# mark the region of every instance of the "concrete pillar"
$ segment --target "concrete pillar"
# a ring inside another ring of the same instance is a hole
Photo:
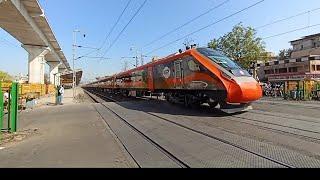
[[[58,79],[59,81],[59,67],[60,63],[56,62],[54,63],[49,63],[50,69],[50,84],[56,85],[54,86],[60,85]]]
[[[21,46],[26,49],[26,50],[29,54],[28,63],[29,61],[28,67],[28,71],[29,83],[34,84],[43,84],[45,83],[44,79],[45,69],[45,63],[46,63],[45,59],[45,55],[49,53],[50,51],[50,49],[46,47],[45,47],[26,45]]]
[[[57,74],[56,79],[56,85],[61,85],[61,77],[60,79],[61,74],[59,74],[61,73]]]

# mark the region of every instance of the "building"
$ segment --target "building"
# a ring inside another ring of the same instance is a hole
[[[296,59],[303,57],[308,57],[313,56],[320,55],[320,33],[316,34],[304,37],[300,39],[296,40],[290,42],[293,48],[293,51],[291,55],[291,58]]]
[[[293,51],[292,51],[290,59],[282,60],[275,60],[264,63],[257,64],[258,77],[262,81],[268,81],[272,83],[281,83],[285,84],[286,90],[288,94],[291,91],[302,91],[303,98],[308,98],[312,95],[319,93],[320,89],[320,33],[301,38],[290,42],[292,46]]]
[[[18,82],[20,84],[27,84],[28,82],[28,76],[24,76],[21,74],[19,74],[19,75],[15,77],[16,82]]]
[[[63,73],[62,72],[59,79],[60,79],[61,86],[62,85],[64,85],[65,89],[69,89],[73,87],[73,71],[67,71]],[[76,77],[75,82],[76,84],[74,85],[78,86],[80,83],[82,78],[83,72],[83,71],[79,69],[80,70],[75,70]]]

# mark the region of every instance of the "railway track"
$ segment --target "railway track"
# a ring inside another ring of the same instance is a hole
[[[305,106],[298,104],[285,104],[275,103],[267,101],[263,101],[259,102],[255,102],[258,104],[263,104],[268,103],[268,105],[275,106],[280,106],[287,105],[297,107],[309,109],[314,110],[320,110],[320,108],[317,106]]]
[[[262,121],[251,118],[241,117],[236,116],[238,115],[233,115],[229,116],[226,116],[229,118],[219,117],[228,120],[232,119],[240,123],[250,125],[267,130],[284,134],[286,134],[307,140],[313,142],[319,143],[320,141],[320,133],[316,131],[311,131],[306,129],[298,128],[290,126],[283,125],[276,123]],[[261,112],[248,112],[246,113],[253,114],[258,114],[270,117],[275,118],[289,118],[281,115],[274,115],[268,114]],[[312,123],[320,124],[320,121],[315,121],[302,119],[300,118],[290,117],[290,120],[294,120]],[[109,97],[100,93],[99,93],[94,92],[98,95],[108,101],[114,102],[118,102],[118,100]],[[147,100],[151,98],[149,98],[139,98],[139,100]],[[242,121],[244,120],[248,121],[246,122]],[[274,127],[267,126],[270,125]],[[255,124],[258,123],[260,124]],[[287,129],[282,129],[285,128]]]
[[[177,157],[172,154],[159,144],[151,139],[146,134],[139,130],[135,127],[128,121],[112,110],[112,109],[105,105],[97,101],[93,96],[88,93],[87,93],[95,102],[99,103],[104,107],[110,112],[114,114],[116,116],[121,120],[129,127],[134,131],[139,134],[142,138],[151,144],[160,151],[166,156],[177,164],[179,167],[184,168],[190,168],[190,166],[185,163]],[[143,167],[142,166],[130,152],[129,150],[125,148],[127,152],[128,153],[129,153],[131,157],[139,168]],[[116,102],[116,100],[109,97],[103,97],[103,99],[106,99],[110,101]],[[108,121],[99,113],[103,120],[108,124]],[[124,148],[125,146],[125,144],[124,143],[120,141],[120,142]],[[101,94],[94,94],[100,96],[101,98]],[[99,112],[97,109],[95,110]],[[114,131],[113,132],[115,135]]]
[[[231,116],[227,118],[230,120],[230,117],[240,123],[251,125],[261,128],[270,130],[287,134],[302,138],[306,140],[309,140],[313,142],[320,142],[320,134],[319,132],[313,131],[308,130],[294,127],[282,125],[276,123],[266,122],[248,118],[243,117]],[[308,135],[306,135],[306,133],[311,134],[315,135],[314,136]],[[267,125],[275,126],[273,128]],[[283,128],[287,128],[287,130],[283,130]],[[248,121],[250,122],[245,122],[242,120]],[[256,124],[254,123],[260,123],[260,125]],[[294,132],[299,132],[299,134],[297,133]],[[315,137],[315,136],[319,136],[319,137]]]
[[[203,136],[220,142],[228,145],[233,147],[234,148],[244,151],[247,153],[251,154],[252,156],[256,156],[272,162],[286,168],[295,168],[295,166],[278,160],[271,157],[251,150],[247,148],[219,137],[206,133],[185,125],[176,122],[169,119],[152,113],[147,112],[143,112],[145,113],[151,116],[152,116],[158,120],[164,121],[171,124],[179,127],[192,132]],[[124,118],[122,117],[110,108],[105,105],[104,106],[104,107],[111,111],[114,114],[121,119],[126,122],[126,124],[132,128],[140,134],[150,142],[159,148],[164,152],[166,153],[166,155],[173,159],[182,167],[189,167],[188,165],[168,151],[160,145],[154,141],[145,134],[140,131],[131,124]],[[116,102],[118,101],[114,99],[98,93],[94,94],[107,101]]]
[[[284,118],[288,118],[294,120],[302,121],[306,122],[317,123],[315,124],[320,124],[320,120],[316,121],[318,120],[308,120],[304,119],[291,116],[289,117],[287,115],[283,114],[279,114],[279,113],[276,115],[272,114],[262,111],[259,112],[255,110],[253,111],[247,112],[253,114],[258,114],[266,116],[274,117],[279,118],[279,117]]]
[[[236,115],[230,115],[232,116],[228,116],[228,118],[223,118],[230,120],[230,117],[235,119],[237,122],[250,125],[268,130],[270,130],[274,132],[278,132],[290,135],[301,138],[305,140],[310,140],[311,142],[315,142],[319,143],[320,142],[320,132],[316,131],[313,131],[301,128],[283,125],[276,123],[262,121],[250,118],[243,117],[239,117]],[[291,117],[289,118],[283,115],[274,115],[261,112],[255,112],[250,111],[245,114],[256,114],[263,115],[269,117],[270,117],[271,120],[275,118],[285,118],[289,120],[295,120],[310,123],[320,124],[320,121],[312,120],[308,120],[295,117]],[[276,127],[274,128],[267,126],[267,125],[278,126],[279,128]],[[257,123],[266,124],[264,125],[258,125],[253,122],[259,122]],[[241,120],[246,120],[254,123],[244,122]],[[287,128],[288,130],[287,131],[280,128]],[[307,132],[310,135],[306,135]],[[299,135],[298,133],[294,132],[299,132]],[[115,101],[117,100],[112,100]]]

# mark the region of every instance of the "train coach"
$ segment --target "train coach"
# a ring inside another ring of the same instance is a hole
[[[251,103],[262,97],[262,90],[259,84],[250,74],[234,61],[229,58],[220,52],[209,48],[194,48],[178,54],[172,55],[154,62],[145,65],[107,78],[101,81],[86,85],[85,88],[90,89],[99,89],[111,91],[117,93],[122,93],[128,96],[134,96],[143,95],[149,93],[163,93],[169,102],[183,102],[186,106],[197,105],[208,103],[212,108],[219,107],[223,111],[229,113],[251,110]]]

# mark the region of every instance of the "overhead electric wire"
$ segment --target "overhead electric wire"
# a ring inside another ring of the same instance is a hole
[[[261,3],[265,1],[266,0],[261,0],[241,10],[236,12],[221,19],[212,23],[197,30],[186,35],[162,46],[153,50],[146,54],[147,55],[152,54],[152,53],[170,45],[187,37],[194,34],[199,32],[218,23],[223,21],[234,16],[251,8],[256,6]]]
[[[125,7],[118,18],[116,22],[113,26],[109,32],[106,36],[102,44],[99,48],[99,50],[101,50],[107,41],[114,30],[116,26],[117,26],[124,14],[127,9],[132,1],[133,0],[129,0]]]
[[[118,35],[109,47],[104,53],[102,57],[104,57],[114,45],[126,29],[129,25],[134,19],[142,9],[144,7],[148,0],[144,0],[143,4],[142,4],[132,17],[128,23],[126,25],[120,32]]]
[[[297,14],[289,17],[277,20],[261,26],[254,28],[256,29],[260,29],[274,24],[288,20],[292,19],[296,17],[300,16],[316,11],[320,10],[320,8],[315,8],[317,9],[314,9],[300,13]]]
[[[133,0],[129,0],[125,7],[122,11],[120,15],[117,19],[115,23],[106,36],[104,40],[99,48],[89,52],[90,53],[87,53],[82,56],[79,57],[81,57],[91,55],[92,53],[100,51],[104,46],[107,41],[111,35],[115,28],[118,24],[123,16],[125,12],[128,8],[130,4],[132,1]]]
[[[300,28],[293,30],[278,34],[270,36],[263,38],[261,39],[267,39],[275,37],[280,36],[294,32],[299,31],[310,28],[318,26],[320,26],[320,24],[316,24],[308,26],[301,28]]]
[[[316,11],[320,10],[320,8],[316,8],[314,9],[293,15],[292,16],[277,20],[271,22],[261,26],[256,27],[253,29],[259,29],[278,23],[292,19],[296,17],[310,13]],[[301,30],[303,30],[311,27],[318,26],[317,24],[315,25],[308,26],[301,28],[297,29],[282,33],[275,35],[274,35],[264,38],[261,39],[266,39],[279,36],[287,34]],[[223,40],[222,42],[224,42]]]
[[[194,21],[211,12],[216,9],[217,9],[230,1],[231,0],[227,0],[218,5],[197,16],[183,24],[170,31],[158,38],[145,45],[143,48],[150,46],[150,45],[155,43],[156,42],[173,33]]]

